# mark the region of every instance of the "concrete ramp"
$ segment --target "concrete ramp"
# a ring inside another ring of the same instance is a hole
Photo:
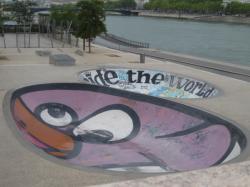
[[[21,142],[28,146],[30,150],[35,152],[45,158],[57,163],[72,167],[84,169],[103,170],[117,172],[166,173],[185,171],[210,167],[227,162],[239,156],[246,147],[246,138],[242,131],[233,123],[198,109],[164,99],[95,85],[71,83],[54,83],[29,86],[18,89],[8,93],[5,98],[5,114],[8,124]]]
[[[166,98],[193,99],[198,98],[200,99],[213,97],[218,95],[219,91],[216,87],[205,81],[185,76],[163,71],[139,69],[115,68],[102,68],[98,69],[85,70],[79,73],[79,80],[83,82],[96,85],[100,85],[104,86],[132,92],[144,94],[157,97]]]

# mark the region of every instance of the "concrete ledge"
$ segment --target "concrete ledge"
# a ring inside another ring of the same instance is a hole
[[[52,64],[56,65],[57,66],[70,66],[75,65],[75,59],[68,55],[62,54],[58,54],[54,55],[50,55],[49,59],[49,63]]]
[[[45,50],[37,50],[36,53],[38,56],[42,56],[46,57],[51,55],[51,51]]]
[[[150,186],[159,187],[165,186],[178,187],[203,187],[207,186],[212,187],[217,187],[221,186],[226,187],[233,187],[235,186],[240,187],[244,187],[249,186],[250,182],[250,161],[236,164],[225,165],[217,167],[206,169],[180,173],[176,174],[165,175],[134,180],[124,181],[114,183],[99,185],[94,186],[97,187],[128,187],[126,186],[133,187],[152,187]]]

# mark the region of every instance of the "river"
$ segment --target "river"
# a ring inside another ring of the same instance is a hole
[[[131,40],[146,42],[150,43],[150,48],[160,49],[165,51],[185,54],[216,60],[242,65],[246,65],[250,66],[250,26],[246,25],[221,23],[201,22],[182,20],[161,18],[126,16],[106,16],[106,23],[108,32]]]

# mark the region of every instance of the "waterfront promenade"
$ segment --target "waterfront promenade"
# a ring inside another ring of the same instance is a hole
[[[139,69],[150,69],[170,72],[208,82],[216,87],[221,91],[219,95],[213,98],[207,99],[183,100],[173,99],[174,101],[198,108],[212,113],[237,123],[241,129],[245,129],[244,133],[249,137],[249,118],[250,102],[248,98],[250,94],[250,83],[248,82],[236,79],[195,68],[181,65],[167,60],[163,62],[159,60],[151,58],[146,58],[146,64],[139,64],[139,55],[110,49],[96,45],[94,45],[92,54],[84,53],[82,57],[78,52],[79,48],[50,48],[36,49],[32,48],[8,49],[0,49],[0,93],[1,101],[8,90],[32,84],[60,82],[78,82],[77,74],[83,70],[104,67],[119,67]],[[240,157],[233,161],[234,165],[220,166],[204,170],[167,175],[143,180],[139,181],[138,185],[134,181],[127,183],[122,183],[122,181],[135,179],[152,176],[148,174],[142,174],[93,171],[88,170],[84,171],[59,165],[43,158],[36,154],[30,151],[18,141],[11,131],[4,119],[3,111],[0,112],[0,145],[1,149],[0,156],[0,163],[1,167],[0,176],[0,186],[23,186],[27,187],[52,186],[85,186],[116,182],[120,183],[111,186],[139,186],[162,185],[166,184],[179,186],[184,185],[201,184],[205,186],[216,186],[219,184],[225,186],[230,186],[233,181],[239,181],[236,186],[243,186],[249,182],[249,162],[238,164],[236,162],[249,159],[248,149],[243,152]],[[76,59],[76,65],[68,67],[60,67],[49,64],[49,56],[38,56],[36,50],[48,50],[53,54],[66,54]],[[211,183],[212,179],[217,182]]]
[[[250,17],[237,16],[225,15],[222,16],[218,15],[210,15],[192,14],[187,14],[169,13],[163,13],[152,11],[141,11],[139,14],[139,16],[150,17],[167,18],[178,19],[184,19],[197,21],[214,22],[234,23],[239,24],[250,24]]]
[[[158,59],[162,61],[169,61],[186,66],[189,66],[194,68],[212,72],[214,73],[221,74],[250,82],[250,67],[246,66],[243,66],[217,61],[186,55],[175,53],[168,52],[154,49],[135,48],[121,45],[118,43],[111,42],[103,39],[104,38],[97,38],[95,42],[95,43],[114,49],[122,51],[140,55],[141,54],[145,56],[146,58],[148,57]]]

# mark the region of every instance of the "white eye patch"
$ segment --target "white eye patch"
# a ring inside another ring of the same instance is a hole
[[[108,132],[113,135],[112,139],[108,141],[111,141],[109,142],[116,141],[123,139],[127,137],[132,133],[134,126],[133,121],[129,114],[122,110],[116,109],[111,109],[98,114],[83,122],[73,130],[73,134],[76,136],[82,135],[86,134],[90,132],[94,132],[103,131]]]

